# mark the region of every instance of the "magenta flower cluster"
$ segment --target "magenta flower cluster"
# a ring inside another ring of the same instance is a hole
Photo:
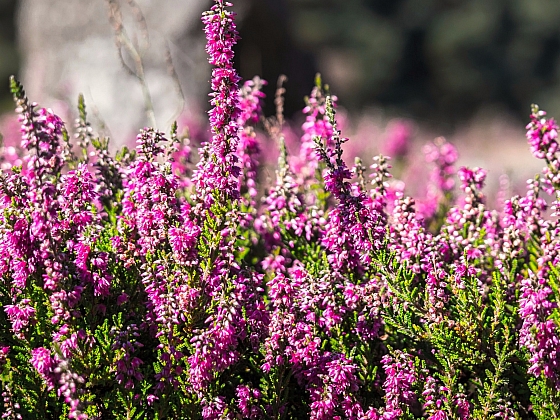
[[[404,184],[392,178],[390,162],[406,163],[414,133],[411,123],[398,121],[390,125],[384,149],[395,156],[376,155],[368,167],[359,157],[349,166],[343,154],[346,142],[336,118],[336,101],[318,78],[303,110],[306,119],[299,132],[283,122],[283,87],[276,92],[276,116],[264,116],[264,81],[257,77],[242,83],[232,63],[238,36],[232,4],[219,0],[202,16],[212,70],[208,135],[197,156],[191,156],[191,138],[180,138],[176,124],[168,134],[148,127],[138,133],[135,151],[123,150],[112,157],[106,139],[98,138],[87,121],[83,100],[74,133],[78,145],[74,145],[61,118],[29,101],[19,82],[11,81],[21,128],[21,155],[5,154],[0,175],[0,374],[3,402],[1,418],[145,419],[447,419],[552,419],[560,406],[560,258],[558,125],[534,105],[526,132],[531,151],[546,167],[527,183],[526,193],[502,200],[502,208],[491,208],[483,188],[489,174],[481,168],[456,168],[458,149],[440,137],[424,147],[425,158],[433,168],[424,193],[412,198]],[[271,149],[278,152],[277,174],[265,161]]]

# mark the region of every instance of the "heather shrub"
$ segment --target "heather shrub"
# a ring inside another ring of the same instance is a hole
[[[241,81],[232,65],[237,32],[230,4],[219,1],[203,17],[212,72],[209,139],[193,155],[192,145],[175,124],[168,135],[150,127],[138,133],[136,150],[121,149],[114,157],[108,150],[108,139],[98,137],[89,123],[83,98],[79,100],[79,118],[70,132],[54,113],[28,100],[20,83],[10,79],[21,126],[21,155],[4,154],[0,184],[0,363],[3,397],[2,418],[179,419],[549,419],[556,418],[560,402],[559,279],[557,193],[560,189],[557,124],[534,105],[526,136],[534,156],[545,161],[544,171],[528,182],[526,195],[509,198],[500,210],[489,210],[483,188],[487,172],[480,168],[455,168],[457,149],[440,137],[424,149],[433,168],[426,197],[410,198],[402,187],[390,182],[390,157],[375,156],[369,169],[359,158],[350,168],[343,157],[344,138],[336,122],[336,99],[318,79],[307,101],[299,151],[290,155],[284,143],[281,84],[276,95],[277,115],[262,116],[262,80]],[[280,151],[274,180],[261,175],[259,138],[264,130]],[[389,150],[406,154],[400,133]]]

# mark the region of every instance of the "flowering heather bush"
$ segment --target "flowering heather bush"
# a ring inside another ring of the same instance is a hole
[[[108,139],[97,137],[88,122],[85,105],[80,99],[73,146],[64,124],[54,113],[29,101],[18,81],[10,80],[21,125],[21,156],[4,155],[0,183],[0,373],[3,401],[2,418],[11,419],[380,419],[557,419],[560,405],[559,222],[560,167],[557,124],[534,105],[526,136],[535,158],[544,160],[544,171],[528,182],[526,195],[511,197],[499,211],[488,209],[483,191],[486,172],[479,168],[454,168],[458,151],[441,137],[424,149],[433,169],[426,197],[413,198],[389,182],[391,165],[388,156],[373,157],[370,169],[359,159],[349,168],[342,154],[344,139],[335,119],[336,99],[318,82],[307,101],[300,150],[289,156],[282,136],[282,87],[276,96],[277,116],[262,116],[262,79],[242,83],[233,66],[233,48],[238,38],[231,5],[220,0],[203,16],[210,64],[214,66],[211,83],[210,134],[194,159],[188,139],[179,137],[176,124],[168,136],[151,127],[138,134],[136,151],[122,150],[114,157],[107,151]],[[277,145],[280,155],[275,179],[266,183],[258,170],[263,126]],[[400,155],[406,152],[403,128],[387,148]]]

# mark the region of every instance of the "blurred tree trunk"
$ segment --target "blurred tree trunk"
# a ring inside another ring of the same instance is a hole
[[[178,85],[184,93],[185,109],[197,109],[208,88],[209,70],[204,49],[205,41],[200,20],[201,13],[210,6],[211,1],[191,0],[39,0],[20,0],[18,19],[18,37],[22,61],[21,77],[30,98],[44,106],[54,106],[57,101],[63,101],[75,109],[78,93],[83,93],[93,122],[95,113],[104,122],[117,143],[128,142],[137,130],[153,121],[146,109],[153,108],[158,129],[166,130],[183,107]]]

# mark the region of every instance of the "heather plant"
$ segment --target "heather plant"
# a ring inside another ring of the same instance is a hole
[[[266,118],[262,110],[264,80],[257,78],[242,82],[233,66],[233,48],[238,38],[231,4],[218,0],[203,17],[212,72],[208,138],[194,155],[190,139],[174,124],[169,134],[147,127],[137,135],[135,152],[124,148],[114,156],[109,152],[108,139],[97,136],[87,119],[86,105],[80,97],[76,124],[70,131],[53,112],[29,101],[17,80],[10,80],[21,127],[21,155],[4,157],[0,183],[0,375],[3,396],[2,419],[50,419],[372,419],[555,419],[560,408],[560,270],[558,213],[560,184],[557,123],[533,105],[526,135],[533,155],[545,163],[543,171],[528,182],[526,195],[508,198],[500,211],[489,208],[483,190],[487,173],[481,168],[456,168],[457,150],[441,137],[424,148],[433,167],[426,196],[413,198],[391,183],[391,158],[375,155],[369,168],[360,158],[349,167],[343,153],[344,138],[336,119],[336,99],[319,78],[306,102],[299,150],[289,153],[284,139],[281,83],[276,94],[277,115]],[[261,172],[260,151],[273,142],[279,148],[275,178],[266,180]],[[402,160],[404,131],[388,147]],[[267,135],[270,143],[258,144]]]

